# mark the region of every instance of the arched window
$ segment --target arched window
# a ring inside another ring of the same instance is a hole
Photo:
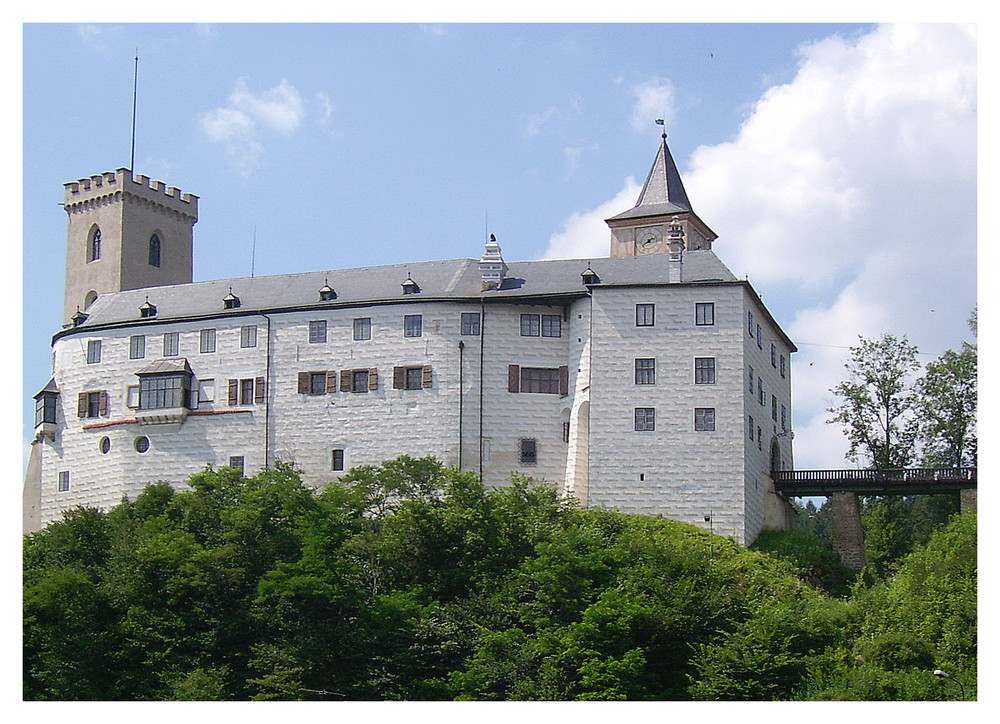
[[[159,268],[160,266],[161,245],[160,240],[157,234],[153,234],[149,241],[149,253],[148,257],[149,261],[149,265]]]
[[[96,291],[92,290],[85,295],[84,310],[88,309],[98,298]]]
[[[101,253],[101,232],[99,228],[95,226],[91,233],[90,242],[88,246],[88,261],[94,261],[100,259]]]

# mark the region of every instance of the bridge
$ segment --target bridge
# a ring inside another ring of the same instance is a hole
[[[776,491],[788,497],[828,497],[832,508],[833,548],[846,566],[856,571],[864,567],[866,561],[863,530],[861,525],[859,495],[872,496],[940,494],[962,492],[962,510],[970,506],[975,509],[977,478],[977,467],[928,468],[817,470],[774,470],[771,475]]]

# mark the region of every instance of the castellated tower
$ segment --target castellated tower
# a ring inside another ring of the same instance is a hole
[[[68,215],[64,324],[69,324],[78,310],[84,312],[102,294],[124,290],[192,282],[193,276],[193,226],[197,220],[197,197],[140,175],[134,177],[129,169],[119,168],[114,173],[108,172],[65,184],[64,208]]]

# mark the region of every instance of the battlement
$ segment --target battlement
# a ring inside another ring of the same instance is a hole
[[[152,180],[147,176],[140,174],[134,176],[130,170],[125,168],[119,168],[114,172],[105,172],[64,184],[65,194],[64,205],[68,212],[75,205],[118,194],[130,194],[151,202],[157,203],[197,220],[198,208],[198,197],[190,193],[182,193],[179,188],[167,185],[161,181]]]

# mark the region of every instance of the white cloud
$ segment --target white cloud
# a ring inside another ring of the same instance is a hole
[[[630,123],[632,130],[638,133],[647,133],[656,119],[664,119],[666,128],[670,128],[675,112],[675,93],[673,85],[668,81],[655,78],[634,87],[632,92],[636,97],[631,116]]]
[[[259,93],[251,92],[244,78],[240,78],[225,105],[202,115],[199,120],[203,131],[210,140],[224,143],[244,175],[249,175],[258,164],[264,148],[260,140],[261,130],[272,130],[287,135],[294,133],[298,128],[305,114],[305,106],[297,89],[283,80],[278,85]]]
[[[633,177],[626,179],[624,188],[612,199],[588,211],[574,213],[564,223],[563,229],[550,237],[548,248],[542,258],[547,259],[576,258],[598,258],[608,256],[610,232],[604,220],[633,206],[641,190]]]
[[[738,277],[747,275],[800,349],[795,357],[793,386],[796,465],[801,468],[842,466],[845,446],[840,429],[825,422],[833,397],[829,390],[843,378],[848,349],[860,336],[905,335],[924,352],[923,363],[970,337],[965,321],[976,300],[976,214],[977,42],[974,28],[958,25],[881,26],[858,38],[833,37],[802,47],[795,79],[763,92],[731,142],[695,149],[683,181],[698,214],[720,235],[714,249]],[[608,231],[602,219],[631,207],[639,188],[632,186],[595,210],[574,214],[550,241],[547,258],[607,255]],[[673,113],[674,97],[669,82],[651,81],[634,89],[637,99],[630,119],[634,129],[646,132],[652,119]]]

